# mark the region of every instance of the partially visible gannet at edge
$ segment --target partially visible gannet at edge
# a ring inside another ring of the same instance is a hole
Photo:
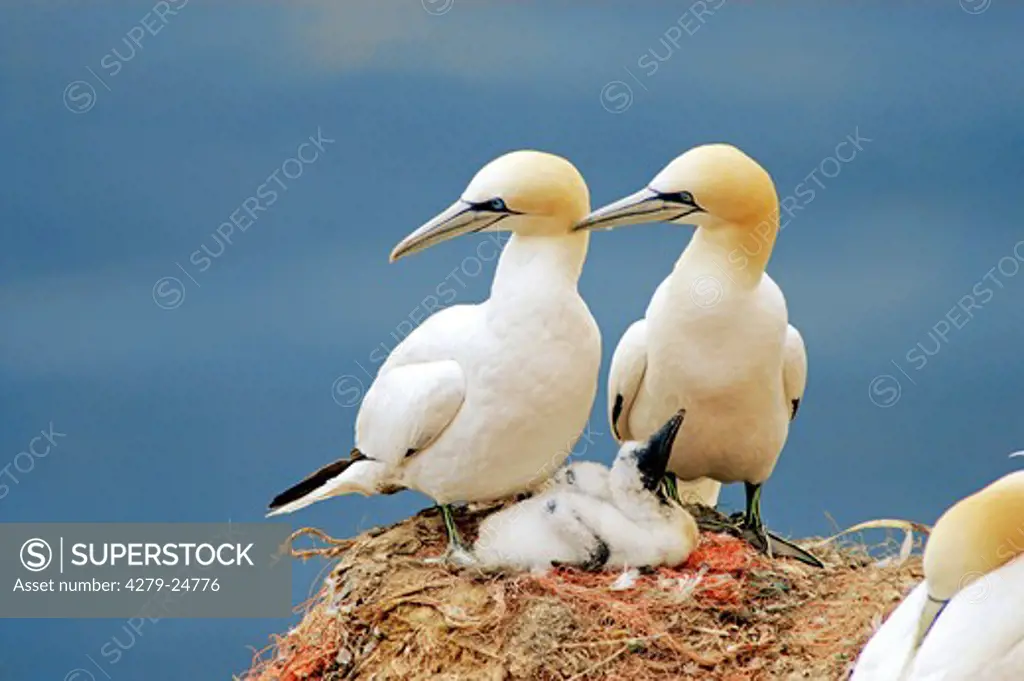
[[[1007,475],[951,507],[939,518],[924,549],[924,581],[915,587],[864,647],[851,681],[1020,681],[1024,676],[1024,483],[1024,470]]]
[[[591,462],[572,463],[557,474],[546,491],[487,517],[481,524],[473,554],[480,567],[525,569],[542,572],[556,565],[576,565],[592,571],[607,567],[677,565],[685,561],[697,544],[699,537],[696,522],[688,512],[675,502],[659,497],[658,492],[673,445],[684,418],[682,411],[674,416],[646,442],[627,442],[622,445],[611,470]]]
[[[271,515],[292,512],[324,498],[355,492],[368,495],[412,488],[429,496],[440,504],[450,539],[448,556],[463,548],[449,504],[495,500],[534,488],[562,466],[586,425],[596,392],[601,356],[599,328],[576,288],[588,249],[588,235],[572,229],[589,211],[589,192],[582,176],[572,164],[561,157],[535,151],[516,151],[491,161],[475,175],[458,201],[401,241],[390,255],[392,261],[460,235],[488,231],[513,232],[499,259],[489,299],[478,305],[455,305],[430,317],[393,350],[365,396],[357,416],[355,446],[350,457],[327,465],[270,502]]]
[[[789,322],[784,294],[765,271],[778,231],[778,198],[772,178],[757,162],[733,146],[714,144],[693,148],[672,161],[643,190],[592,212],[577,228],[582,231],[661,221],[698,227],[669,276],[656,289],[643,318],[627,329],[614,353],[609,378],[609,416],[617,440],[644,439],[680,407],[687,411],[686,432],[678,440],[668,469],[688,484],[676,493],[683,499],[716,505],[720,483],[745,482],[746,509],[741,527],[745,537],[765,552],[790,555],[818,567],[820,562],[805,551],[765,531],[760,512],[761,488],[775,467],[803,395],[807,373],[807,358],[802,336]]]

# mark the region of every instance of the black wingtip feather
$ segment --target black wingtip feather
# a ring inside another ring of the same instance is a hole
[[[621,441],[622,437],[618,425],[618,421],[623,409],[624,400],[623,395],[617,393],[612,411],[612,418],[611,418],[613,433],[616,439]]]
[[[299,482],[278,495],[270,502],[268,510],[272,511],[303,497],[344,472],[350,465],[359,460],[365,458],[358,450],[353,450],[349,458],[339,460],[322,467]]]

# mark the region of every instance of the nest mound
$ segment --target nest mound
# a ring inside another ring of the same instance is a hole
[[[856,656],[876,626],[922,575],[920,559],[878,561],[878,552],[861,545],[814,547],[828,567],[818,570],[787,560],[770,561],[732,536],[704,533],[698,548],[683,565],[627,575],[562,569],[543,574],[492,574],[423,562],[444,550],[444,526],[437,511],[430,510],[388,528],[377,528],[351,540],[337,541],[311,530],[331,545],[292,553],[301,557],[320,555],[337,560],[319,592],[306,604],[300,624],[259,653],[243,681],[282,681],[362,679],[479,679],[483,680],[686,679],[705,681],[844,680]],[[470,537],[483,512],[465,513],[459,524]]]

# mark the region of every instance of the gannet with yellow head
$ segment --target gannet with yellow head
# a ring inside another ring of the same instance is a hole
[[[932,531],[924,552],[925,580],[912,591],[865,646],[854,671],[851,681],[1013,681],[1024,678],[1024,507],[1024,470],[1008,475],[952,506],[939,518]]]
[[[585,427],[596,392],[601,355],[599,328],[576,288],[588,248],[588,235],[572,229],[589,211],[589,192],[582,176],[572,164],[561,157],[535,151],[516,151],[492,160],[475,175],[458,201],[401,241],[391,254],[392,261],[463,234],[487,231],[513,232],[498,261],[489,299],[478,305],[455,305],[430,317],[393,350],[366,394],[357,417],[355,447],[349,458],[329,464],[271,501],[271,515],[291,512],[328,497],[354,492],[370,495],[411,487],[431,497],[441,505],[452,548],[462,548],[448,504],[494,500],[524,491],[547,479],[565,460]]]
[[[678,440],[668,469],[687,484],[677,491],[683,499],[715,505],[721,483],[745,482],[747,497],[743,533],[762,550],[788,554],[818,566],[817,558],[765,531],[760,514],[761,487],[773,471],[805,389],[808,360],[800,333],[789,324],[785,297],[765,270],[778,233],[778,198],[772,178],[757,162],[732,145],[713,144],[693,148],[669,163],[644,189],[591,213],[576,228],[582,231],[656,222],[693,225],[698,228],[668,277],[658,286],[643,318],[626,331],[614,353],[609,378],[609,415],[614,434],[620,441],[647,437],[676,410],[687,410],[686,434]]]

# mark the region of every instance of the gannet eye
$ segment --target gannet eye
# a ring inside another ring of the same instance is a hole
[[[500,198],[495,198],[486,203],[487,208],[493,211],[498,212],[505,212],[508,210],[506,205],[504,201]]]
[[[695,200],[692,194],[688,191],[682,191],[680,192],[660,194],[662,199],[680,203],[687,205],[696,206]]]

